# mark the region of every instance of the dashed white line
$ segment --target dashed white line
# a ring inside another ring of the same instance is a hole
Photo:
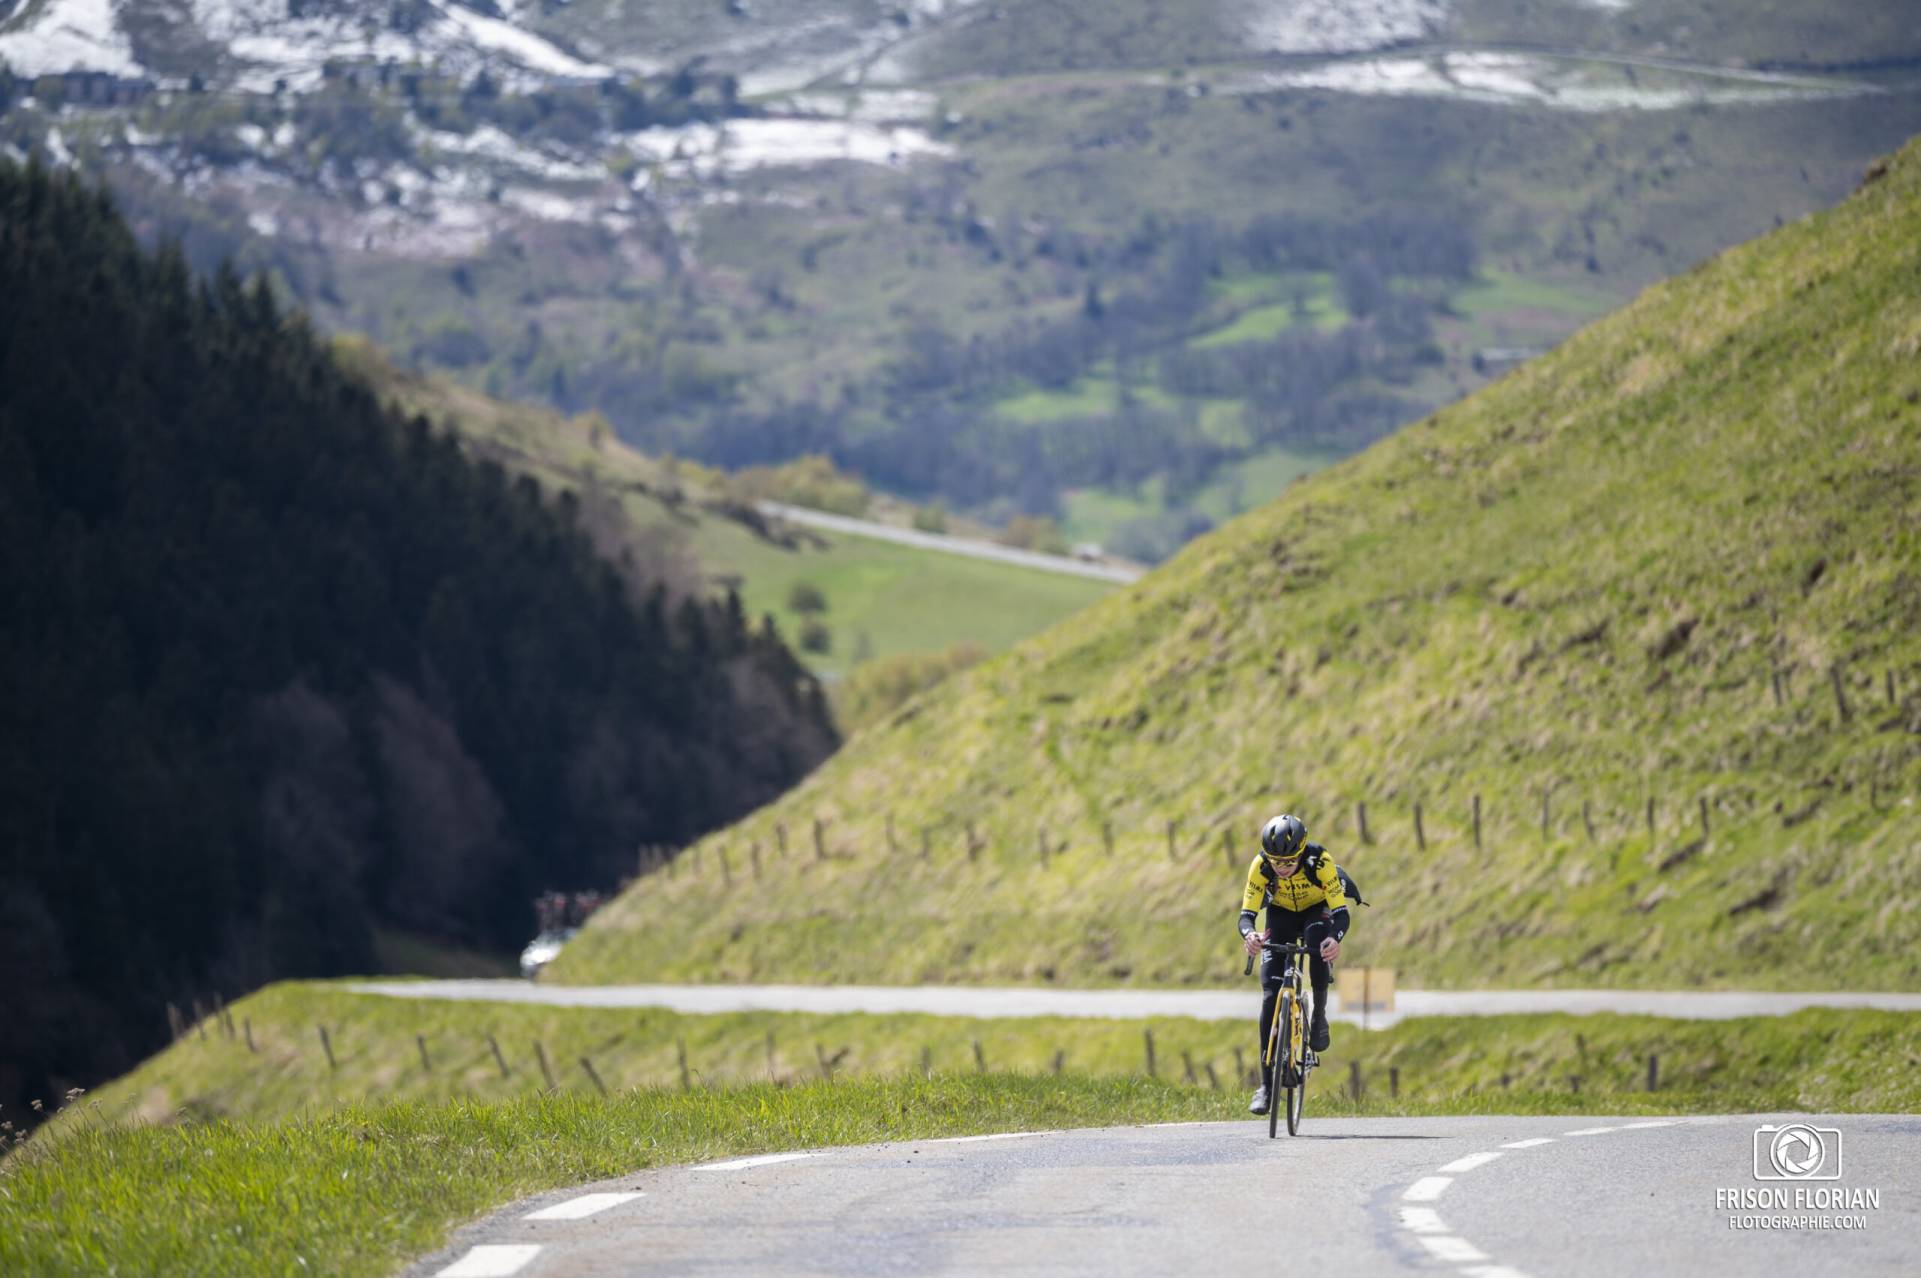
[[[1535,1137],[1507,1143],[1500,1147],[1506,1149],[1522,1149],[1531,1148],[1550,1143],[1554,1143],[1555,1138],[1545,1137]]]
[[[710,1172],[739,1170],[817,1157],[819,1151],[809,1151],[766,1155],[743,1158],[691,1167],[691,1171]]]
[[[1010,1132],[935,1139],[919,1142],[923,1145],[958,1143],[972,1143],[1057,1134],[1055,1131],[1033,1131],[1031,1132]]]
[[[1527,1278],[1522,1272],[1506,1266],[1494,1265],[1468,1267],[1461,1271],[1463,1278]]]
[[[1567,1136],[1586,1136],[1613,1132],[1621,1129],[1615,1126],[1600,1126],[1569,1131],[1563,1134]]]
[[[1422,1235],[1417,1239],[1424,1247],[1441,1260],[1458,1263],[1486,1260],[1488,1256],[1461,1237],[1448,1235]]]
[[[1460,1173],[1470,1171],[1493,1161],[1503,1156],[1498,1150],[1467,1155],[1442,1166],[1437,1170],[1447,1173]]]
[[[509,1245],[481,1245],[473,1247],[457,1262],[439,1271],[439,1278],[507,1278],[529,1263],[541,1249],[539,1244],[513,1244]]]
[[[1666,1127],[1679,1125],[1676,1120],[1659,1120],[1657,1121],[1646,1121],[1627,1124],[1622,1126],[1619,1130],[1637,1130]]]
[[[604,1192],[584,1195],[528,1214],[522,1218],[531,1221],[572,1220],[581,1219],[644,1196],[639,1192]]]
[[[1404,1207],[1399,1210],[1403,1227],[1419,1234],[1437,1234],[1449,1232],[1435,1209],[1421,1207]]]
[[[1452,1177],[1436,1176],[1429,1176],[1418,1179],[1401,1195],[1405,1201],[1418,1202],[1429,1202],[1437,1200],[1452,1183]]]

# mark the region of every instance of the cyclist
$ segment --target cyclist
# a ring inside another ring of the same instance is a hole
[[[1281,983],[1281,964],[1271,964],[1261,943],[1299,941],[1310,947],[1310,978],[1315,998],[1308,1045],[1316,1052],[1328,1049],[1330,1039],[1325,1010],[1331,965],[1351,924],[1343,875],[1322,846],[1307,842],[1303,821],[1284,813],[1267,820],[1260,833],[1261,850],[1249,867],[1238,924],[1248,955],[1260,955],[1263,995],[1259,1025],[1261,1051],[1265,1054]],[[1270,1100],[1264,1074],[1248,1108],[1255,1114],[1266,1114]],[[1267,930],[1255,931],[1256,912],[1266,907]]]

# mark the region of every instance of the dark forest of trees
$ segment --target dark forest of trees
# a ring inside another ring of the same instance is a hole
[[[8,1107],[122,1070],[165,1038],[164,1003],[215,990],[230,996],[275,978],[372,970],[374,930],[389,928],[500,951],[526,938],[537,889],[612,885],[642,843],[680,843],[771,798],[803,775],[836,744],[820,690],[770,627],[750,627],[736,602],[680,597],[596,556],[575,503],[464,455],[423,420],[399,421],[336,365],[300,315],[279,310],[268,287],[225,271],[197,281],[178,250],[143,253],[105,195],[68,178],[0,163],[0,1020],[0,1103]]]

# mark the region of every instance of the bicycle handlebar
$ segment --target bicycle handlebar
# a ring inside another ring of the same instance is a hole
[[[1297,953],[1308,956],[1311,952],[1306,946],[1297,942],[1285,942],[1263,941],[1262,946],[1263,950],[1269,953]],[[1249,954],[1244,965],[1244,976],[1252,974],[1253,955]]]

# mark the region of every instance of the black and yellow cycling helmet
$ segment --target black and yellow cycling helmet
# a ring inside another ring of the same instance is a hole
[[[1270,860],[1284,860],[1298,856],[1304,844],[1307,833],[1304,824],[1299,818],[1289,814],[1282,814],[1270,818],[1264,825],[1261,832],[1261,845],[1264,853]]]

